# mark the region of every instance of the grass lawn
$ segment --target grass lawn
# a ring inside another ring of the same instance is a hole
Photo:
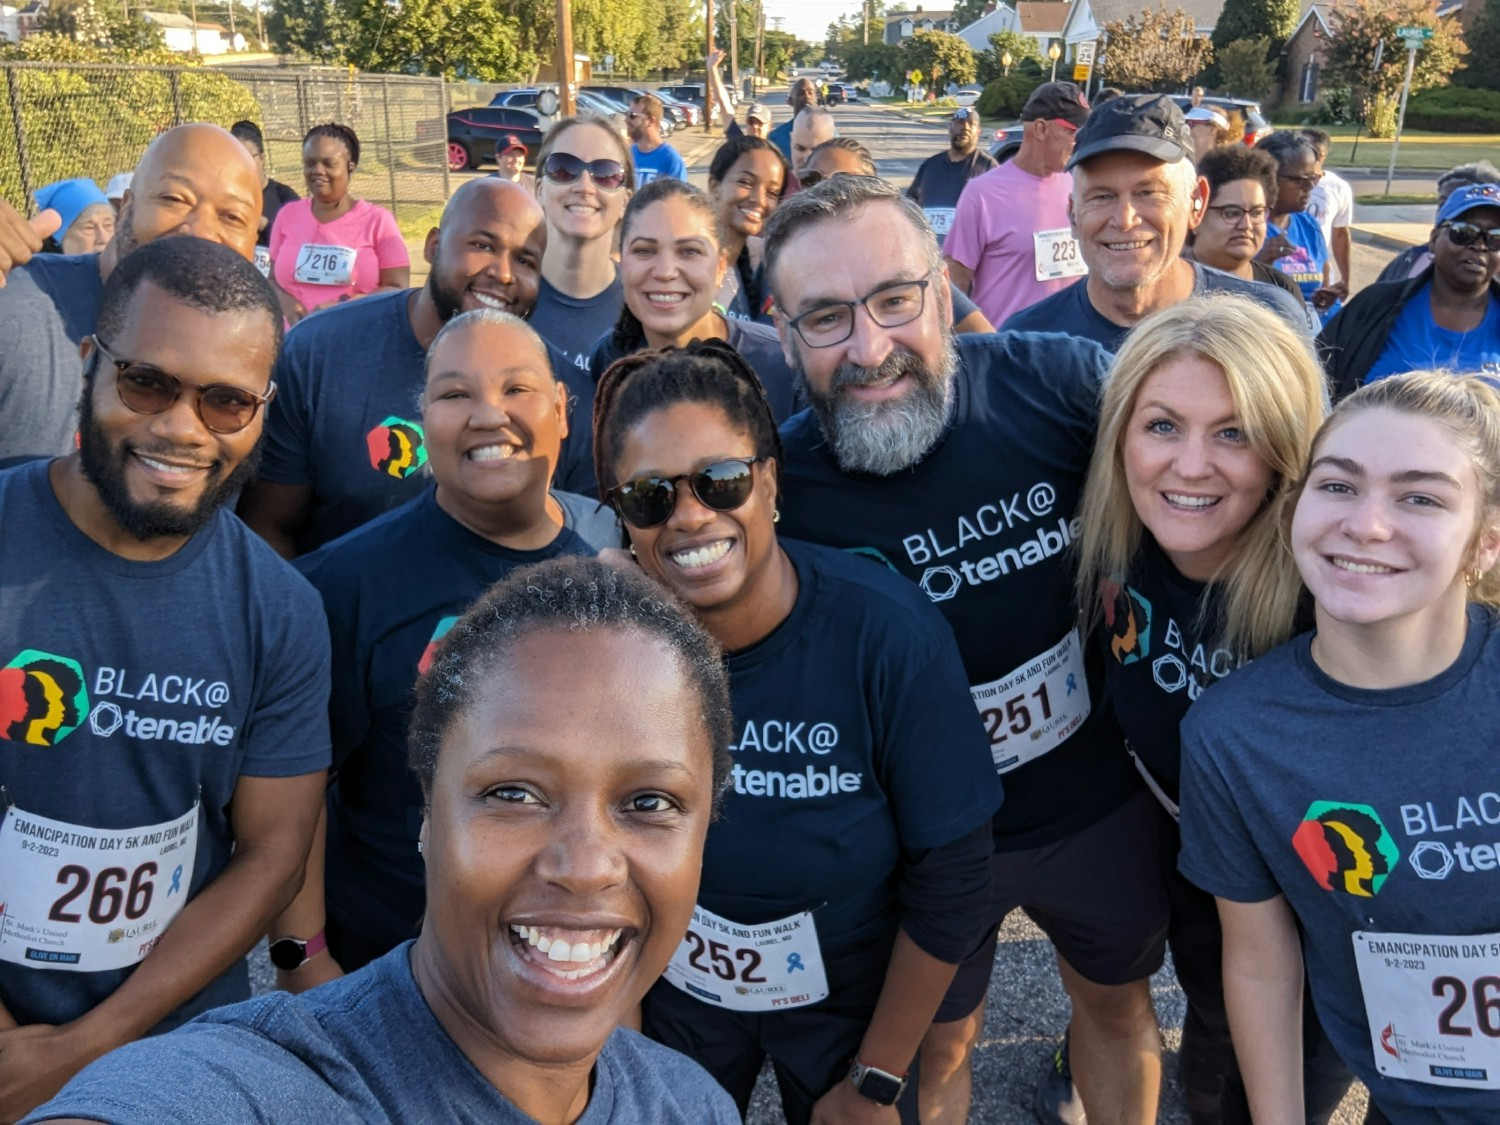
[[[1408,129],[1403,133],[1397,157],[1397,168],[1401,170],[1446,170],[1458,165],[1494,157],[1497,147],[1494,135],[1477,134],[1436,133]],[[1355,125],[1326,127],[1333,138],[1328,164],[1334,167],[1387,168],[1390,159],[1391,141],[1370,138],[1367,133],[1360,136],[1357,154],[1352,155]],[[1393,198],[1388,202],[1402,202]]]
[[[1388,195],[1376,193],[1359,195],[1355,196],[1355,202],[1362,204],[1385,205],[1418,205],[1429,204],[1434,205],[1438,202],[1436,193],[1416,194],[1403,194],[1395,193]]]

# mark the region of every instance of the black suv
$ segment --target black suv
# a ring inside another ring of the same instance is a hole
[[[525,109],[489,106],[480,106],[450,112],[447,116],[447,156],[450,169],[456,171],[475,168],[483,163],[497,163],[496,144],[513,135],[528,148],[528,165],[532,164],[544,134],[541,119],[533,112]]]

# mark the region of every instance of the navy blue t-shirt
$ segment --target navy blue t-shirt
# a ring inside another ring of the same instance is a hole
[[[777,424],[784,422],[800,409],[796,375],[787,364],[777,333],[773,326],[725,316],[727,341],[759,376]],[[592,351],[591,369],[595,372],[595,381],[614,362],[627,354],[615,344],[612,329],[597,341]]]
[[[39,461],[0,473],[0,658],[0,780],[9,806],[0,848],[0,1000],[20,1023],[64,1024],[93,1008],[119,988],[170,920],[157,911],[193,898],[224,870],[234,845],[229,806],[241,776],[284,777],[323,772],[329,762],[327,714],[329,654],[321,607],[312,588],[231,513],[222,510],[170,557],[152,563],[126,560],[93,542],[66,515],[49,484],[49,462]],[[242,959],[160,1025],[162,1031],[204,1010],[249,996],[246,966]],[[178,825],[197,806],[195,850],[144,858],[136,846],[187,835]],[[91,971],[123,946],[136,952],[128,966]],[[44,917],[27,916],[26,900],[52,903]],[[38,817],[64,824],[38,833]]]
[[[592,369],[590,362],[594,346],[601,336],[613,328],[623,307],[623,286],[617,271],[614,281],[597,295],[582,300],[561,293],[545,277],[541,279],[536,303],[528,319],[533,328],[548,342],[562,353],[566,366],[573,369],[574,379],[569,380],[569,389],[574,389],[577,376],[595,379],[603,372]]]
[[[423,494],[295,563],[324,599],[333,651],[333,683],[329,713],[337,781],[330,792],[326,892],[329,913],[368,942],[387,949],[414,936],[425,905],[425,870],[415,846],[422,819],[422,792],[408,766],[407,737],[415,679],[427,668],[442,638],[474,600],[513,570],[559,556],[594,554],[585,542],[565,527],[548,547],[532,551],[509,550],[470,531],[438,506],[434,485]]]
[[[260,478],[274,483],[312,486],[312,510],[297,543],[301,552],[314,550],[423,492],[430,480],[421,470],[428,463],[420,407],[426,353],[413,331],[407,305],[413,290],[400,290],[333,306],[303,320],[289,333],[275,371],[278,395],[268,408]],[[567,490],[581,463],[590,458],[591,435],[586,429],[564,440],[553,486]],[[564,372],[556,354],[549,352],[555,373]]]
[[[1000,790],[950,627],[911,584],[845,553],[783,538],[780,543],[796,568],[800,588],[792,611],[774,632],[751,648],[727,656],[735,726],[733,766],[720,817],[709,827],[699,905],[735,923],[762,924],[811,910],[837,1004],[859,996],[872,1004],[879,991],[898,924],[897,881],[905,853],[948,845],[986,823],[1000,803]],[[947,950],[954,962],[969,951]]]
[[[1093,446],[1100,390],[1110,357],[1094,343],[1057,335],[1002,333],[959,336],[954,414],[948,432],[920,464],[888,477],[842,472],[810,411],[801,412],[782,428],[787,463],[782,475],[782,533],[854,551],[918,584],[953,626],[977,708],[990,736],[996,768],[1004,772],[1006,799],[994,821],[998,847],[1009,850],[1042,846],[1095,822],[1141,790],[1102,694],[1102,663],[1078,633],[1068,549],[1079,533],[1077,505]]]
[[[1061,332],[1095,341],[1111,352],[1118,351],[1131,328],[1110,321],[1095,309],[1087,294],[1087,276],[1072,285],[1012,315],[1001,328],[1011,331]],[[1305,334],[1313,329],[1302,303],[1278,286],[1245,280],[1196,262],[1189,262],[1195,273],[1193,296],[1224,292],[1251,298],[1280,314],[1294,329]]]
[[[167,1037],[132,1043],[103,1057],[76,1076],[57,1097],[25,1119],[28,1123],[76,1117],[119,1125],[158,1125],[163,1122],[316,1122],[320,1125],[449,1122],[464,1125],[535,1125],[472,1064],[438,1022],[412,977],[409,945],[403,945],[360,971],[297,996],[277,992],[212,1012]],[[588,1104],[576,1125],[739,1125],[733,1101],[696,1063],[623,1027],[612,1032],[594,1064]]]
[[[1108,695],[1130,750],[1139,756],[1168,797],[1177,800],[1181,758],[1179,728],[1183,716],[1206,689],[1239,666],[1234,654],[1213,644],[1221,623],[1221,589],[1183,577],[1148,532],[1144,532],[1139,554],[1127,581],[1103,581],[1098,593],[1102,618],[1096,636],[1104,655]]]
[[[1205,695],[1183,721],[1181,874],[1205,890],[1231,901],[1258,904],[1282,894],[1299,921],[1308,979],[1319,1020],[1344,1061],[1370,1088],[1373,1099],[1392,1121],[1468,1122],[1495,1121],[1500,1095],[1492,1088],[1497,1071],[1459,1065],[1454,1049],[1493,1044],[1500,1027],[1494,1011],[1500,927],[1500,826],[1500,698],[1500,630],[1490,612],[1473,607],[1462,652],[1451,666],[1429,681],[1390,690],[1359,689],[1331,679],[1312,660],[1308,633],[1247,665]],[[1381,957],[1380,971],[1406,976],[1426,1013],[1395,1005],[1367,1011],[1356,960],[1357,942]],[[1440,1075],[1456,1084],[1437,1086],[1426,1079]],[[1391,935],[1422,935],[1414,944]]]

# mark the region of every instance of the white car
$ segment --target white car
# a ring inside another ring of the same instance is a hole
[[[959,91],[954,97],[957,104],[963,107],[971,107],[976,104],[983,90],[983,85],[969,85],[961,87]]]

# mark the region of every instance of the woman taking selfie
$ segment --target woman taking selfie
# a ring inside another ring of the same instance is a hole
[[[1496,969],[1500,900],[1492,891],[1500,714],[1494,690],[1500,671],[1496,561],[1500,554],[1500,395],[1479,377],[1420,372],[1371,383],[1344,400],[1320,431],[1292,501],[1287,540],[1314,604],[1315,628],[1233,675],[1189,713],[1183,725],[1182,873],[1217,899],[1224,930],[1224,983],[1231,1028],[1256,1122],[1301,1121],[1300,1015],[1304,968],[1320,1020],[1339,1053],[1371,1091],[1370,1121],[1491,1121],[1500,1095]]]

